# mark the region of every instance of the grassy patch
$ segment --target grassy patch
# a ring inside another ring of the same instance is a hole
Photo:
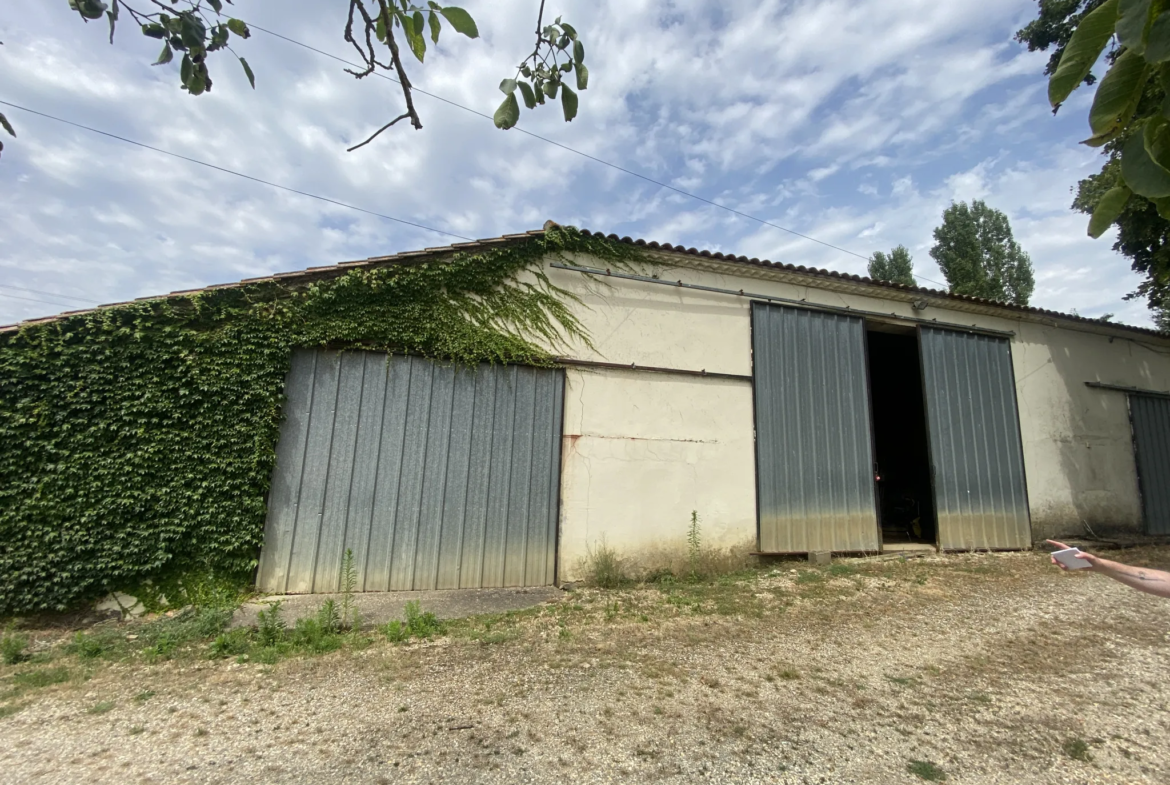
[[[64,652],[74,655],[83,660],[92,660],[101,658],[114,659],[125,655],[130,649],[124,632],[113,626],[99,626],[94,628],[89,632],[77,632],[68,644],[64,645]]]
[[[924,780],[932,782],[942,782],[948,779],[947,773],[941,768],[932,762],[919,760],[912,760],[906,765],[907,772]]]
[[[658,588],[668,605],[686,613],[729,616],[736,615],[761,617],[766,607],[756,595],[755,572],[745,573],[738,572],[722,576],[712,581],[693,583],[659,584]]]
[[[14,684],[17,688],[31,689],[41,688],[69,681],[72,675],[66,667],[57,667],[16,673],[11,676]]]
[[[1066,756],[1073,760],[1087,763],[1093,760],[1088,743],[1079,737],[1071,737],[1066,739],[1062,743],[1062,750]]]
[[[24,709],[27,704],[11,703],[12,704],[0,705],[0,719],[15,715],[15,714]]]
[[[155,690],[146,690],[136,694],[134,697],[134,701],[140,704],[144,703],[156,695]]]
[[[859,574],[858,568],[852,565],[843,563],[832,563],[828,569],[829,576],[838,577],[846,577]]]
[[[112,701],[101,701],[87,708],[87,713],[94,715],[99,715],[107,713],[115,708],[116,704]]]

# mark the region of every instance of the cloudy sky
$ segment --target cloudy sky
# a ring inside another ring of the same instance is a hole
[[[1006,213],[1037,271],[1037,306],[1148,324],[1144,303],[1121,300],[1139,282],[1125,259],[1111,252],[1112,234],[1094,242],[1085,235],[1086,217],[1069,210],[1071,186],[1101,165],[1097,153],[1076,143],[1087,135],[1088,94],[1080,90],[1055,119],[1046,107],[1043,54],[1029,55],[1011,36],[1034,15],[1035,1],[724,0],[718,3],[659,0],[549,0],[548,11],[574,24],[586,45],[591,80],[576,121],[565,125],[556,106],[522,114],[521,127],[582,152],[759,218],[863,255],[905,243],[924,286],[944,279],[927,252],[943,209],[953,200],[983,199]],[[464,237],[479,238],[539,228],[547,218],[596,230],[863,274],[864,260],[697,201],[522,133],[497,131],[489,120],[430,97],[415,96],[425,129],[400,124],[360,151],[344,151],[402,110],[397,86],[384,80],[355,81],[334,61],[258,31],[238,48],[257,72],[255,92],[230,55],[212,60],[213,92],[194,99],[179,90],[177,65],[150,67],[159,47],[126,23],[110,47],[105,22],[86,24],[60,0],[5,0],[0,15],[0,99],[252,176]],[[10,108],[0,107],[18,129],[0,157],[0,325],[84,306],[452,242],[450,237],[285,192]],[[496,85],[530,49],[538,0],[464,0],[482,31],[477,41],[446,34],[424,63],[407,66],[417,87],[490,115],[502,97]],[[345,2],[237,0],[234,13],[258,26],[342,57]]]

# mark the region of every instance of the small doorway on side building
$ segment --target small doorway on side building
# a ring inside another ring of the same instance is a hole
[[[867,343],[875,461],[874,471],[882,544],[886,550],[912,545],[936,545],[938,540],[931,479],[926,413],[923,392],[918,334],[913,328],[870,322],[867,326]]]

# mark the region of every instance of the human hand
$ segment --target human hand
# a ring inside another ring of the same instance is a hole
[[[1081,552],[1075,557],[1087,561],[1090,569],[1096,568],[1100,561],[1099,557],[1085,552]],[[1070,548],[1069,545],[1050,539],[1045,541],[1061,550]],[[1066,571],[1069,569],[1066,565],[1061,563],[1053,557],[1049,557],[1051,562]]]

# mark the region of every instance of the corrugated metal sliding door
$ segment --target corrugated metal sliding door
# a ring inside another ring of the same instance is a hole
[[[767,553],[795,553],[815,551],[877,551],[879,546],[875,500],[864,325],[863,319],[832,313],[753,302],[752,327],[758,487],[759,549]]]
[[[418,358],[371,352],[296,351],[287,381],[285,415],[278,446],[257,587],[266,592],[315,593],[339,591],[343,554],[352,548],[359,591],[547,585],[554,583],[564,374],[557,370],[510,366],[453,367]]]
[[[957,550],[1030,548],[1031,533],[1010,346],[1005,338],[924,327],[919,329],[923,380],[940,548]]]
[[[1130,395],[1129,400],[1136,458],[1146,532],[1152,534],[1170,534],[1170,398],[1139,395]]]

